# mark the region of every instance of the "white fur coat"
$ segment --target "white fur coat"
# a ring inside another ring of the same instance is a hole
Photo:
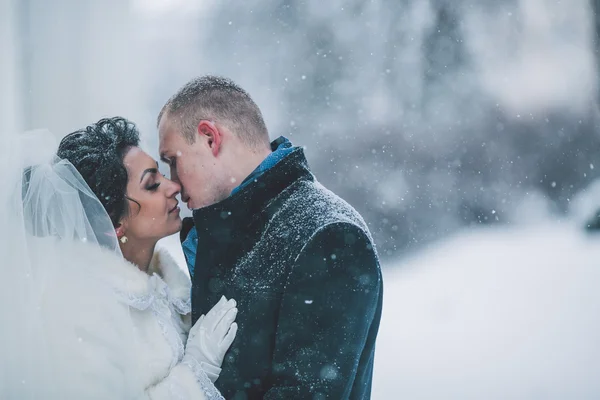
[[[114,253],[97,246],[59,242],[47,239],[35,239],[32,254],[40,289],[44,329],[42,336],[51,350],[50,366],[54,375],[51,386],[64,388],[55,397],[96,399],[119,398],[164,399],[210,399],[219,397],[214,386],[196,366],[181,363],[190,326],[190,280],[165,250],[156,250],[147,274]]]

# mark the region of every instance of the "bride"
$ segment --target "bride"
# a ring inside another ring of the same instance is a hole
[[[225,354],[235,338],[237,329],[235,301],[223,298],[191,328],[190,313],[190,280],[169,255],[156,247],[158,240],[181,230],[181,222],[176,197],[181,187],[160,174],[155,160],[140,149],[137,127],[124,118],[105,119],[65,137],[57,148],[49,131],[36,131],[8,137],[0,148],[0,165],[6,182],[0,196],[0,251],[2,270],[0,314],[2,329],[0,344],[0,399],[203,399],[222,398],[213,384],[218,378]]]

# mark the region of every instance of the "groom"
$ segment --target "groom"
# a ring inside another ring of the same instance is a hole
[[[169,164],[172,178],[182,185],[181,198],[193,212],[193,218],[185,218],[181,237],[193,284],[192,294],[193,322],[210,309],[222,295],[237,300],[239,312],[237,337],[225,359],[217,386],[226,399],[303,399],[307,398],[362,399],[370,397],[375,345],[382,310],[382,280],[378,258],[368,228],[359,214],[348,204],[318,183],[309,168],[302,148],[293,146],[286,138],[280,137],[271,143],[261,112],[248,93],[229,79],[205,75],[189,82],[164,105],[158,117],[161,160]]]

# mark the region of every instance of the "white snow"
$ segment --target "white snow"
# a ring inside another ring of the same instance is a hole
[[[377,347],[373,393],[373,399],[577,399],[600,398],[600,238],[587,235],[577,225],[553,223],[521,228],[468,231],[440,243],[412,258],[384,269],[384,309]]]

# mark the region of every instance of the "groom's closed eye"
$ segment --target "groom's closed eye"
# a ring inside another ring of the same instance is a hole
[[[179,182],[178,180],[177,167],[177,158],[167,158],[166,156],[162,155],[161,156],[161,160],[169,166],[170,172],[170,179],[174,181]]]
[[[165,163],[170,166],[173,166],[174,164],[174,160],[163,155],[161,155],[161,161]]]

